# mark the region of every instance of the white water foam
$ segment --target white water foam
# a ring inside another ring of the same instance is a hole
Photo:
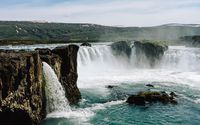
[[[75,108],[71,110],[73,111],[69,112],[55,112],[47,115],[49,116],[46,117],[51,118],[65,118],[76,119],[76,122],[83,122],[88,123],[86,122],[90,120],[90,118],[94,116],[96,111],[102,110],[112,106],[115,105],[123,104],[126,101],[124,100],[120,100],[116,101],[112,101],[104,103],[102,103],[92,104],[92,106],[85,108]],[[80,121],[77,121],[77,117],[78,119]]]
[[[200,99],[197,99],[193,101],[196,102],[194,103],[200,104]]]

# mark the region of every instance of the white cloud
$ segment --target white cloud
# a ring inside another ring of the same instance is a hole
[[[0,8],[0,20],[44,20],[56,22],[77,23],[94,23],[106,25],[113,25],[136,26],[145,26],[158,25],[166,23],[200,23],[200,15],[197,13],[200,12],[200,0],[175,0],[177,1],[171,0],[166,1],[160,0],[120,0],[110,0],[109,2],[103,1],[103,2],[79,3],[67,2],[49,6],[36,7],[36,6],[32,7],[29,5],[24,4],[24,5]]]

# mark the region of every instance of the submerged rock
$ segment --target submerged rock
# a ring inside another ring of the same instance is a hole
[[[146,84],[146,86],[150,87],[154,87],[154,85],[150,84]]]
[[[107,85],[106,88],[112,89],[113,88],[118,86],[112,85]]]
[[[173,92],[172,92],[169,94],[173,97],[177,97],[177,94]]]
[[[86,46],[91,47],[92,45],[90,43],[86,42],[83,43],[79,46]]]
[[[132,95],[130,96],[129,96],[126,102],[130,104],[141,105],[145,105],[145,97],[143,96],[136,95]]]
[[[129,96],[126,102],[130,104],[141,105],[145,105],[147,103],[160,102],[165,104],[169,103],[173,104],[177,104],[178,103],[173,97],[169,95],[165,92],[149,91],[145,92],[139,92],[137,95],[133,95]]]

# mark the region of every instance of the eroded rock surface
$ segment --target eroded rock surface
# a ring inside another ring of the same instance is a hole
[[[71,104],[76,104],[80,100],[81,96],[80,92],[76,84],[78,76],[77,71],[77,54],[79,47],[75,45],[67,45],[69,46],[58,47],[52,50],[48,49],[37,49],[31,52],[21,51],[4,50],[0,50],[0,121],[6,125],[14,125],[18,124],[23,125],[37,125],[46,115],[46,109],[45,86],[45,80],[43,79],[42,62],[44,61],[48,63],[55,71],[66,92],[66,96]]]
[[[38,53],[34,52],[23,52],[5,51],[1,51],[0,54],[0,90],[0,96],[1,94],[0,101],[0,122],[9,125],[19,124],[24,125],[34,125],[39,123],[45,116],[45,103],[44,86],[42,78],[42,66],[40,58]]]

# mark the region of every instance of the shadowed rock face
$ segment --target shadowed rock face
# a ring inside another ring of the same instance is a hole
[[[61,60],[60,69],[60,80],[65,89],[66,95],[67,98],[71,105],[72,104],[76,104],[81,99],[81,95],[76,83],[77,81],[78,76],[77,71],[77,55],[79,48],[77,45],[68,45],[70,46],[66,46],[58,47],[52,50],[52,53],[57,55],[59,56]]]
[[[90,43],[86,42],[83,43],[79,46],[86,46],[91,47],[92,45]]]
[[[30,52],[21,51],[17,52],[13,51],[6,51],[0,50],[0,121],[8,125],[14,125],[18,124],[23,125],[37,125],[46,115],[46,110],[45,112],[46,107],[45,88],[45,81],[43,80],[42,61],[46,62],[54,69],[64,88],[66,92],[66,96],[71,104],[77,103],[81,97],[79,90],[76,83],[78,78],[77,69],[77,54],[79,47],[75,45],[70,45],[68,46],[58,47],[53,50],[47,49],[36,49],[36,51]]]
[[[144,54],[150,62],[151,66],[155,66],[154,65],[156,61],[157,60],[161,59],[161,58],[164,54],[164,53],[168,48],[169,47],[162,45],[164,46],[155,43],[147,42],[142,42],[136,41],[135,43],[134,41],[134,46],[136,49],[136,54],[138,57],[139,59],[141,55]]]
[[[61,60],[60,56],[55,54],[51,52],[51,50],[47,48],[41,49],[37,48],[36,51],[38,51],[39,55],[41,60],[49,64],[54,70],[59,80],[61,76],[60,72],[62,71],[60,71],[61,69]]]
[[[113,50],[115,55],[126,55],[128,57],[132,56],[131,55],[132,49],[131,42],[124,41],[120,41],[118,42],[112,43],[111,46],[112,50]]]
[[[42,83],[42,64],[38,53],[34,52],[21,52],[7,51],[8,52],[2,51],[1,50],[0,55],[0,96],[1,94],[0,101],[0,119],[1,123],[7,124],[10,125],[18,124],[25,125],[25,124],[29,125],[38,124],[41,119],[45,117],[45,102],[44,87]]]

